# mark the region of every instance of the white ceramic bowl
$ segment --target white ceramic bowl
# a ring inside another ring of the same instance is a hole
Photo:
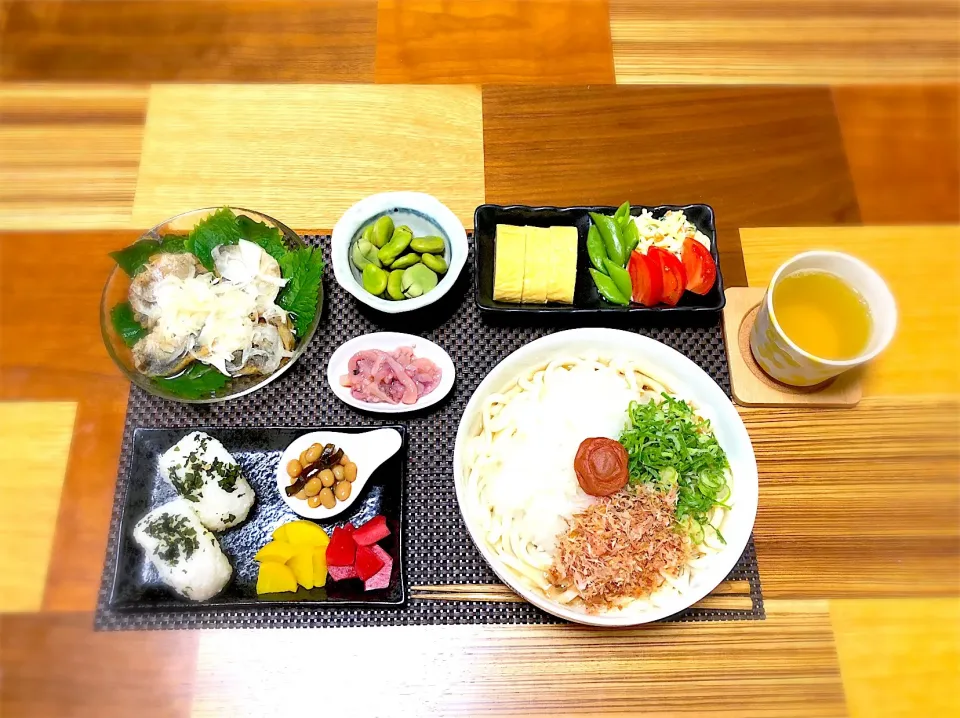
[[[455,441],[454,460],[455,489],[462,516],[475,544],[500,579],[526,600],[547,612],[573,622],[602,626],[629,626],[662,619],[680,611],[702,599],[726,577],[741,555],[750,537],[758,506],[758,475],[755,457],[748,434],[735,408],[720,388],[703,370],[682,354],[650,338],[624,331],[608,329],[576,329],[552,334],[527,344],[504,359],[482,381],[466,406]],[[644,612],[615,612],[595,615],[576,610],[549,599],[520,581],[501,561],[488,545],[471,509],[474,498],[466,494],[463,467],[466,442],[479,426],[479,412],[486,397],[501,390],[523,372],[544,364],[554,358],[582,353],[611,357],[628,357],[645,366],[653,378],[660,380],[678,395],[696,403],[701,412],[711,420],[717,438],[727,455],[733,475],[733,506],[724,524],[725,548],[714,557],[710,565],[695,573],[689,590],[673,598],[665,598],[662,605]]]
[[[376,469],[399,450],[402,445],[402,435],[396,430],[389,427],[360,433],[348,433],[328,431],[321,431],[304,434],[291,443],[282,454],[276,472],[276,483],[279,494],[288,507],[302,517],[317,520],[329,519],[350,507],[362,492],[367,481]],[[289,462],[297,457],[314,443],[322,444],[333,443],[344,452],[357,467],[357,476],[353,484],[350,495],[346,501],[339,501],[331,510],[321,506],[312,508],[303,500],[287,496],[285,488],[291,484],[286,468]]]
[[[356,409],[378,413],[395,414],[416,411],[434,405],[443,399],[452,389],[455,379],[455,365],[445,350],[432,341],[409,334],[390,332],[380,332],[358,336],[341,345],[332,355],[328,363],[327,378],[331,388],[337,398]],[[441,369],[441,381],[435,389],[412,405],[375,403],[364,402],[353,397],[349,388],[340,385],[340,377],[347,373],[349,359],[359,351],[375,349],[389,352],[404,346],[413,346],[416,356],[428,359]]]
[[[427,194],[414,192],[393,192],[373,195],[360,201],[347,210],[337,223],[333,231],[331,252],[334,274],[338,284],[363,303],[382,312],[392,314],[412,311],[434,303],[447,293],[456,281],[467,261],[468,247],[465,229],[453,212],[435,198]],[[374,296],[363,288],[359,272],[349,259],[350,248],[368,223],[383,215],[390,215],[396,226],[407,224],[417,237],[431,235],[442,236],[447,244],[448,271],[442,276],[434,289],[419,297],[397,301],[389,300]]]

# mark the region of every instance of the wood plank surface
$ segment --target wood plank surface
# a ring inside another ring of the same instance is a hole
[[[830,602],[830,614],[850,718],[884,718],[922,716],[960,716],[960,600],[954,599],[844,600]]]
[[[376,82],[435,83],[568,84],[611,83],[615,82],[606,0],[392,0],[380,0],[378,12]]]
[[[863,220],[866,224],[960,222],[960,87],[956,84],[910,86],[838,87],[833,89],[833,96]]]
[[[186,631],[93,633],[93,615],[89,613],[0,615],[0,714],[7,718],[186,718],[189,714],[197,651],[198,633]]]
[[[960,226],[893,226],[888,227],[774,228],[743,229],[740,233],[748,279],[751,285],[764,286],[780,264],[795,254],[812,249],[831,249],[847,252],[867,262],[886,279],[897,302],[898,320],[897,334],[888,349],[866,369],[864,391],[868,395],[960,394],[960,365],[956,362],[960,348],[960,298],[957,294],[957,283],[960,278]],[[934,260],[927,253],[910,250],[919,244],[936,248]]]
[[[38,81],[221,81],[368,82],[373,80],[376,33],[377,0],[270,0],[264,3],[256,0],[164,0],[160,2],[137,0],[30,0],[11,2],[6,29],[0,39],[0,79]]]
[[[765,598],[796,597],[943,596],[960,592],[960,481],[960,401],[956,397],[936,399],[925,397],[866,398],[857,408],[828,410],[749,408],[739,409],[754,446],[760,475],[760,500],[754,535]]]
[[[381,191],[416,190],[432,194],[446,204],[466,226],[472,226],[473,212],[484,196],[481,98],[479,89],[473,86],[271,85],[155,85],[152,89],[132,222],[147,227],[189,208],[228,204],[262,211],[293,227],[333,227],[344,211],[365,196]]]
[[[363,665],[366,671],[344,671],[339,689],[324,696],[327,708],[364,716],[468,715],[473,716],[635,716],[642,702],[644,716],[713,716],[734,718],[844,715],[844,704],[826,602],[768,602],[767,621],[653,624],[638,629],[613,631],[572,626],[432,626],[397,628],[208,631],[201,634],[192,717],[203,718],[226,715],[265,718],[295,715],[316,705],[311,692],[287,690],[285,677],[315,654],[319,644],[349,665]],[[378,676],[377,691],[369,690],[369,675]]]
[[[611,0],[611,27],[617,83],[748,83],[801,84],[956,81],[959,38],[958,31],[960,9],[954,0],[788,0],[726,0],[717,3],[706,0]]]
[[[744,225],[857,223],[859,214],[828,89],[589,87],[484,87],[484,143],[487,202],[507,204],[619,204],[627,199],[636,204],[679,204],[706,202],[715,209],[723,278],[729,287],[745,284],[737,230]]]
[[[136,185],[148,88],[137,86],[92,86],[1,84],[0,89],[0,228],[64,228],[125,226],[130,217]],[[0,57],[7,57],[5,47]]]
[[[73,432],[76,406],[73,402],[0,402],[0,612],[36,611],[41,608],[61,496],[61,489]]]

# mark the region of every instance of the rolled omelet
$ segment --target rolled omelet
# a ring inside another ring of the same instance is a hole
[[[522,294],[522,303],[542,304],[546,303],[550,271],[550,229],[527,226],[526,231],[525,258]]]
[[[546,300],[561,303],[572,304],[573,300],[576,280],[578,231],[576,227],[568,226],[549,227],[549,250],[550,262],[549,277]]]
[[[526,236],[525,228],[511,225],[496,225],[495,258],[494,300],[513,303],[521,302],[522,295],[524,272]]]

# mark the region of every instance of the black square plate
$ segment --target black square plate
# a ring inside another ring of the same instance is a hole
[[[404,485],[406,477],[406,430],[401,426],[390,426],[400,432],[403,442],[400,450],[376,470],[363,487],[361,496],[346,510],[329,521],[317,521],[328,533],[349,521],[360,525],[379,513],[384,515],[392,534],[379,544],[395,559],[389,587],[367,592],[357,579],[335,582],[328,578],[326,587],[309,590],[300,587],[296,593],[256,595],[257,564],[252,558],[278,525],[301,518],[288,508],[276,490],[276,466],[284,449],[299,436],[313,431],[364,432],[376,427],[325,427],[237,429],[208,428],[188,429],[137,428],[134,434],[133,451],[117,544],[117,560],[109,600],[110,609],[119,612],[159,612],[262,608],[266,605],[288,604],[319,609],[343,606],[399,606],[405,602],[405,584],[402,551]],[[204,602],[187,601],[160,581],[159,574],[132,537],[135,523],[151,510],[176,497],[176,492],[158,472],[158,458],[190,431],[204,431],[220,441],[241,466],[257,497],[246,520],[237,527],[215,534],[234,571],[230,581],[218,595]]]
[[[645,208],[656,218],[661,218],[669,210],[682,210],[690,221],[711,240],[711,253],[717,265],[717,282],[704,297],[686,291],[677,305],[648,307],[632,304],[626,307],[611,305],[601,298],[588,271],[590,264],[586,249],[586,241],[590,223],[589,212],[613,215],[617,208],[608,206],[549,207],[509,206],[485,204],[475,210],[475,252],[476,304],[482,313],[501,315],[528,313],[561,315],[565,314],[582,315],[615,314],[654,318],[662,315],[677,319],[693,313],[719,313],[725,304],[716,238],[713,208],[706,204],[643,206],[631,206],[631,214],[637,217]],[[495,301],[493,297],[496,228],[498,224],[545,227],[556,226],[575,226],[578,230],[577,273],[573,305],[556,304],[517,304]]]

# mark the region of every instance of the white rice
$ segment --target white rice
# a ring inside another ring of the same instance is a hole
[[[164,478],[172,484],[180,496],[190,502],[191,507],[205,527],[212,531],[221,531],[236,525],[245,520],[255,497],[254,491],[240,472],[236,461],[218,440],[202,432],[191,432],[160,457],[159,468]]]
[[[203,601],[218,594],[231,578],[232,568],[213,534],[206,530],[186,499],[178,498],[150,512],[139,521],[134,528],[134,538],[157,569],[163,582],[185,597],[195,601]]]

